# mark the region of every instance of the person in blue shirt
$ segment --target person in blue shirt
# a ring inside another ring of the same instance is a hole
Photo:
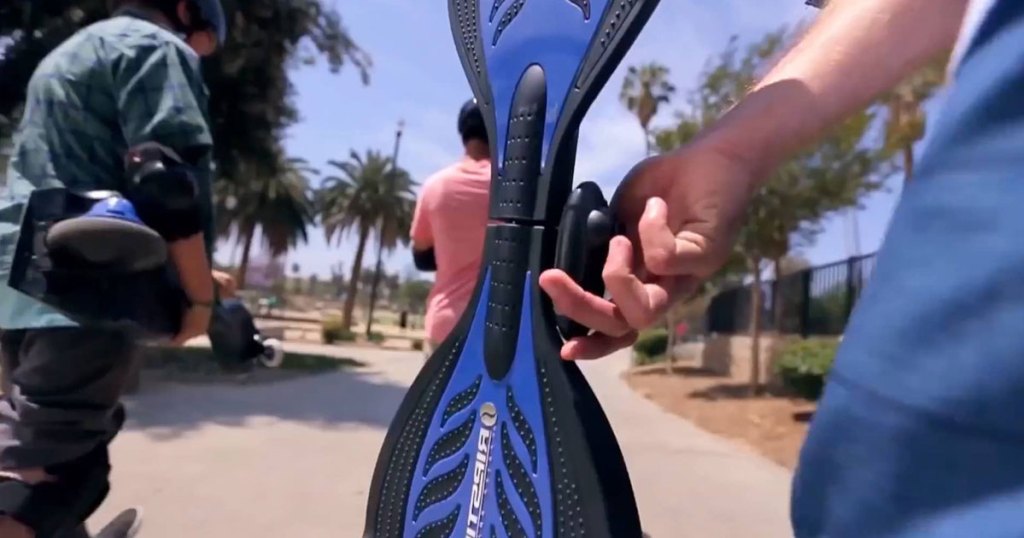
[[[199,197],[200,232],[168,243],[169,255],[191,307],[184,312],[178,344],[206,332],[216,294],[210,263],[214,234],[210,183],[213,143],[207,109],[208,96],[200,72],[200,57],[215,53],[226,37],[225,16],[218,0],[112,0],[112,17],[80,30],[42,60],[29,82],[23,117],[15,138],[5,184],[0,185],[0,356],[7,383],[0,406],[0,536],[48,538],[81,526],[107,495],[110,465],[107,446],[123,425],[126,416],[119,400],[138,345],[135,336],[126,330],[78,326],[56,309],[7,286],[20,225],[30,195],[39,188],[60,187],[81,191],[122,189],[128,150],[153,143],[179,154],[193,171]]]
[[[1024,533],[1024,292],[1024,34],[1024,1],[1010,0],[831,0],[807,33],[745,97],[685,148],[643,161],[632,170],[618,191],[617,207],[628,233],[613,240],[603,275],[611,300],[587,294],[560,271],[545,272],[540,281],[559,311],[597,330],[596,334],[567,342],[561,352],[566,360],[594,359],[632,343],[638,330],[652,325],[671,304],[687,297],[724,262],[741,227],[750,195],[777,165],[939,55],[952,52],[948,83],[937,119],[931,124],[913,181],[906,185],[878,258],[877,268],[851,319],[804,446],[794,478],[790,518],[797,538],[1023,537]]]

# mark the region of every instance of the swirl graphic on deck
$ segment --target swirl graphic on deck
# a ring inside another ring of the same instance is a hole
[[[492,39],[492,46],[496,46],[504,32],[523,11],[527,3],[527,0],[512,0],[506,8],[502,11],[506,0],[494,0],[492,6],[490,13],[489,22],[493,24],[498,14],[502,13]],[[591,0],[546,0],[548,1],[567,1],[578,8],[582,14],[585,21],[589,21],[591,14]],[[533,0],[533,2],[541,1],[545,0]]]
[[[549,455],[540,449],[547,446],[548,436],[544,428],[542,392],[536,361],[532,355],[532,327],[524,322],[532,316],[532,298],[524,288],[522,294],[521,330],[515,342],[516,357],[505,378],[495,379],[481,373],[486,369],[483,361],[485,314],[489,298],[485,290],[478,305],[462,354],[478,360],[459,362],[439,402],[424,442],[408,500],[405,533],[411,537],[428,529],[432,532],[449,531],[448,538],[518,538],[524,535],[533,538],[547,538],[555,535],[555,518]],[[458,513],[454,527],[448,526],[453,509]],[[484,282],[490,284],[489,271]]]

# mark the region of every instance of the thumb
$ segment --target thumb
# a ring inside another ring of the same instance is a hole
[[[648,200],[646,207],[638,226],[638,232],[645,267],[652,273],[662,276],[668,276],[702,274],[710,263],[709,240],[704,234],[698,233],[690,223],[684,223],[682,230],[675,232],[668,224],[668,206],[663,199],[655,197]]]

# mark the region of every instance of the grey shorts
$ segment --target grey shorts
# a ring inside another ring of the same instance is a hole
[[[0,469],[15,469],[45,467],[77,459],[101,444],[108,444],[122,428],[126,416],[120,399],[131,371],[132,361],[136,359],[137,340],[125,331],[72,328],[56,328],[10,331],[0,333],[0,366],[3,370],[4,394],[0,402]]]

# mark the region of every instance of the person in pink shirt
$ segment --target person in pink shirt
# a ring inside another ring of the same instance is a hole
[[[458,118],[458,130],[463,141],[464,153],[458,161],[437,172],[427,179],[418,199],[411,230],[412,249],[416,267],[422,271],[436,271],[435,281],[427,300],[425,326],[427,339],[425,350],[428,356],[443,341],[458,322],[472,297],[481,264],[485,235],[488,222],[491,175],[490,147],[483,117],[475,101],[471,100],[463,105]]]

